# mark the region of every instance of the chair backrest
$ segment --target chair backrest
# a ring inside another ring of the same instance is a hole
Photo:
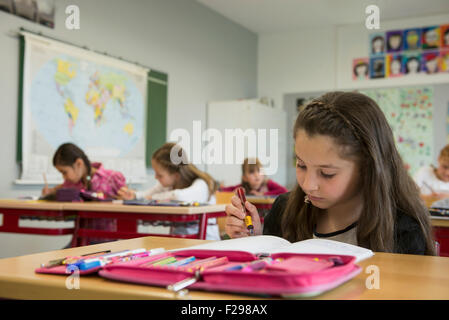
[[[226,204],[231,203],[231,199],[234,194],[234,192],[225,192],[217,191],[215,194],[216,199],[216,203],[219,204]]]
[[[229,204],[231,203],[231,199],[234,194],[233,192],[223,192],[217,191],[215,194],[216,200],[216,204]],[[225,225],[226,217],[221,217],[217,218],[217,223],[219,227],[220,237],[221,235],[222,238],[225,233]]]

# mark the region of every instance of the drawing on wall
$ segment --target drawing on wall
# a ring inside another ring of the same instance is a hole
[[[401,30],[393,30],[395,31],[390,31],[386,33],[387,51],[389,53],[402,51],[403,43],[403,31]]]
[[[421,55],[418,51],[414,53],[407,53],[403,55],[403,66],[404,74],[409,75],[418,74],[421,70]]]
[[[446,123],[446,131],[447,135],[446,140],[449,145],[449,102],[448,104],[447,110]]]
[[[382,55],[382,57],[374,57],[370,59],[370,78],[384,78],[385,74],[385,59]]]
[[[385,53],[385,35],[382,33],[375,33],[370,35],[370,54],[371,56],[382,55]]]
[[[440,57],[438,51],[430,51],[422,54],[422,71],[428,74],[431,74],[439,72],[440,63],[439,62]]]
[[[435,49],[439,47],[440,45],[440,27],[438,26],[433,26],[429,27],[424,27],[422,31],[422,48],[425,49]]]
[[[449,50],[449,24],[445,24],[440,26],[435,26],[417,27],[400,30],[389,30],[385,32],[376,32],[369,35],[369,54],[368,67],[370,79],[396,77],[405,75],[426,74],[434,74],[447,71],[447,62],[442,61],[445,56],[445,50]],[[352,81],[363,79],[364,65],[358,64],[363,58],[352,59]]]
[[[413,175],[420,167],[431,164],[433,160],[433,88],[429,87],[424,87],[420,88],[408,88],[367,90],[361,91],[376,101],[384,112],[388,122],[393,131],[397,148],[409,173]]]
[[[386,58],[386,77],[394,77],[401,76],[403,73],[402,55],[398,54],[388,54]]]
[[[404,50],[408,51],[409,50],[416,50],[421,48],[421,31],[423,31],[419,28],[411,28],[413,29],[408,29],[404,30]]]

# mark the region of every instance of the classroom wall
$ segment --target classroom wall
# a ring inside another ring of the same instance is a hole
[[[338,89],[343,89],[428,84],[449,82],[449,74],[425,75],[407,78],[402,77],[395,79],[378,79],[354,83],[351,76],[352,66],[352,59],[369,56],[369,34],[373,32],[365,27],[364,23],[347,25],[306,28],[295,31],[260,35],[258,46],[258,95],[272,97],[275,101],[275,105],[280,108],[285,107],[284,95],[301,92],[328,91]],[[388,21],[380,21],[381,31],[438,24],[449,23],[449,4],[447,12],[435,15]],[[360,11],[353,14],[359,15]]]
[[[192,0],[133,0],[129,1],[117,0],[56,0],[55,28],[51,29],[0,11],[0,106],[2,113],[0,120],[0,130],[2,153],[0,157],[0,198],[39,194],[42,186],[21,186],[13,184],[19,175],[19,169],[15,161],[16,147],[19,46],[18,38],[11,35],[21,27],[52,37],[137,62],[168,74],[168,112],[167,135],[176,128],[184,128],[192,133],[192,121],[199,120],[206,123],[206,105],[207,101],[243,98],[253,98],[257,96],[257,35]],[[0,258],[4,257],[58,249],[66,245],[70,237],[58,237],[32,236],[0,233]],[[69,30],[65,28],[65,7],[74,4],[80,8],[80,30]],[[147,188],[155,183],[154,174],[149,170],[148,184],[133,187]]]
[[[446,115],[447,101],[444,88],[449,88],[449,74],[421,75],[414,77],[401,77],[394,79],[379,79],[353,82],[352,77],[352,59],[369,56],[369,34],[374,31],[368,29],[362,24],[347,25],[307,28],[295,31],[260,35],[258,46],[258,96],[268,96],[274,99],[276,107],[284,109],[287,113],[289,121],[287,128],[287,154],[284,161],[287,173],[286,187],[291,188],[296,184],[295,171],[293,164],[293,149],[288,147],[289,140],[293,147],[292,129],[296,115],[296,98],[301,97],[315,96],[333,90],[347,90],[367,88],[378,88],[427,85],[435,86],[435,111],[434,124],[437,128],[435,132],[443,132]],[[449,23],[449,5],[448,12],[437,15],[418,17],[389,21],[381,21],[381,31]],[[436,134],[434,142],[434,163],[438,155],[438,151],[447,143],[446,134]]]

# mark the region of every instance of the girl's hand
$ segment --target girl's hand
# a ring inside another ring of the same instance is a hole
[[[234,195],[231,199],[231,204],[227,205],[225,210],[227,215],[226,220],[225,230],[228,235],[232,238],[237,238],[247,236],[249,235],[249,231],[246,226],[244,221],[245,215],[240,199]],[[256,207],[250,203],[251,202],[246,201],[245,206],[248,211],[251,215],[252,220],[254,228],[254,235],[262,235],[262,228],[258,212]]]
[[[127,188],[128,187],[121,187],[117,192],[117,197],[118,199],[127,200],[131,200],[135,199],[135,191],[132,190]]]

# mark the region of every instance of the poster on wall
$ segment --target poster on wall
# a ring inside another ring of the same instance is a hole
[[[386,34],[387,52],[389,53],[393,53],[402,51],[403,47],[403,31],[401,30],[397,30],[393,31],[388,31]]]
[[[358,58],[353,60],[353,80],[360,80],[369,79],[369,59],[367,58]]]
[[[449,24],[445,24],[438,26],[414,27],[401,30],[389,30],[385,32],[376,32],[369,35],[369,57],[368,59],[369,79],[397,77],[406,75],[411,76],[418,74],[425,74],[430,75],[448,71],[447,61],[442,61],[447,58],[447,50],[449,50]],[[358,65],[359,61],[365,58],[352,59],[352,81],[363,79],[363,70],[364,66]]]
[[[421,72],[421,55],[419,52],[409,53],[411,52],[403,54],[403,66],[404,74],[407,75],[412,75],[417,74]]]
[[[370,56],[377,56],[384,55],[385,53],[385,35],[382,33],[375,33],[370,35]]]
[[[421,37],[422,33],[420,32],[423,31],[419,28],[410,28],[412,29],[408,29],[404,30],[404,51],[416,50],[421,49]]]
[[[426,50],[427,49],[435,49],[440,47],[440,27],[438,26],[433,26],[429,27],[424,27],[422,30],[422,48]]]
[[[422,71],[428,74],[432,74],[437,73],[439,72],[440,64],[439,59],[440,61],[440,56],[438,51],[427,51],[422,54]]]
[[[381,89],[366,90],[360,91],[375,100],[383,111],[393,131],[396,145],[408,171],[412,175],[421,167],[432,163],[433,159],[433,87],[419,87],[417,88],[403,88]]]
[[[384,78],[385,76],[385,59],[384,55],[379,57],[374,57],[370,59],[370,78]]]
[[[397,77],[402,75],[403,74],[403,70],[402,55],[400,54],[388,54],[386,58],[386,77]]]

